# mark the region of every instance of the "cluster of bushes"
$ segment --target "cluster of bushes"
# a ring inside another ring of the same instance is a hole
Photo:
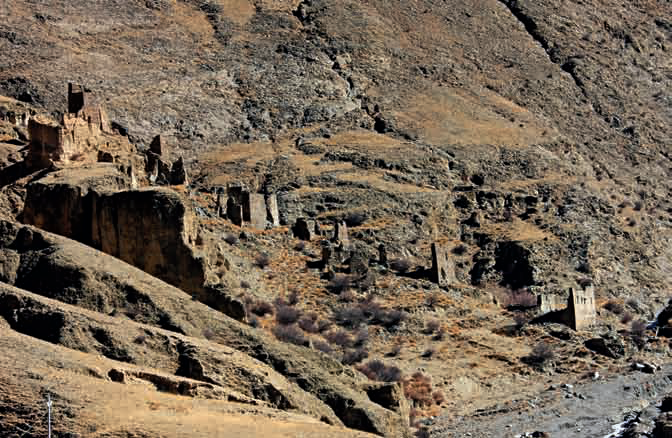
[[[339,325],[345,327],[356,328],[362,325],[380,325],[389,328],[395,327],[405,320],[408,315],[404,312],[397,309],[391,309],[382,307],[379,303],[373,300],[366,300],[359,303],[342,306],[335,311],[333,317],[334,321]]]

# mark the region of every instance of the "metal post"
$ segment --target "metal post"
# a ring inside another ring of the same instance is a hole
[[[47,403],[48,411],[48,438],[51,438],[51,410],[52,402],[50,398],[50,396],[48,393],[48,399]]]

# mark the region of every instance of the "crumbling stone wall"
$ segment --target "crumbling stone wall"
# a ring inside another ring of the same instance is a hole
[[[68,113],[63,116],[60,124],[44,117],[31,119],[28,123],[28,130],[30,141],[27,163],[31,168],[48,166],[50,162],[65,162],[87,156],[91,156],[92,160],[97,159],[98,152],[103,149],[113,154],[127,154],[132,151],[132,147],[125,137],[113,135],[107,114],[90,92],[86,91],[80,86],[69,84],[68,105]]]

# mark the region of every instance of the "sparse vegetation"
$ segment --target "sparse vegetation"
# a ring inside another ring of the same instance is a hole
[[[258,316],[263,317],[266,315],[274,313],[274,308],[271,304],[266,301],[260,300],[256,300],[251,303],[247,308],[248,311]]]
[[[439,320],[435,319],[431,319],[425,322],[425,324],[424,333],[430,335],[435,333],[441,326],[441,324]]]
[[[352,365],[360,362],[367,358],[368,358],[369,354],[367,350],[363,348],[358,348],[354,350],[349,350],[344,353],[341,362],[346,365]]]
[[[641,348],[645,345],[645,334],[647,327],[646,321],[642,320],[636,320],[632,321],[630,329],[630,335],[633,340],[638,347]]]
[[[294,250],[300,252],[305,250],[306,245],[304,241],[298,241],[294,246]]]
[[[351,347],[354,345],[354,341],[351,335],[347,331],[340,329],[336,329],[325,334],[324,338],[329,342],[343,348]]]
[[[348,290],[351,286],[351,276],[344,274],[336,274],[329,283],[327,287],[331,292],[340,294]]]
[[[537,344],[533,347],[532,352],[525,358],[528,363],[532,365],[538,366],[542,366],[551,361],[555,358],[555,354],[550,344],[543,342]]]
[[[313,348],[320,351],[325,353],[328,354],[332,353],[334,350],[328,343],[321,341],[314,341],[312,344]]]
[[[299,290],[293,289],[289,294],[287,300],[288,305],[293,306],[294,306],[298,303],[300,299],[300,295],[298,291]]]
[[[402,372],[398,367],[386,364],[379,360],[372,360],[357,367],[357,369],[365,375],[371,380],[385,382],[396,382],[402,380]]]
[[[320,328],[318,324],[318,315],[315,313],[311,313],[302,317],[298,322],[299,327],[306,332],[315,334],[320,332]]]
[[[277,339],[283,342],[290,343],[297,345],[305,345],[307,341],[302,330],[295,324],[289,325],[277,325],[273,327],[272,332]]]
[[[298,321],[301,315],[299,310],[293,307],[284,304],[276,305],[276,310],[275,314],[277,323],[281,325],[287,325],[295,323]]]
[[[265,253],[259,253],[255,258],[255,265],[260,268],[264,269],[270,265],[271,260],[269,255]]]
[[[622,324],[626,324],[630,323],[633,319],[633,315],[629,312],[624,312],[622,315],[620,320]]]
[[[607,310],[616,315],[621,315],[624,311],[624,309],[623,304],[617,301],[613,300],[610,300],[602,306],[606,310]]]

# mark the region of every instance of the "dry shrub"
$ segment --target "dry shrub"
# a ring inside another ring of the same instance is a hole
[[[343,355],[341,362],[346,365],[352,365],[360,362],[367,358],[369,354],[367,350],[363,348],[358,348],[358,349],[346,351]]]
[[[416,372],[410,377],[403,380],[404,393],[407,399],[411,401],[414,407],[419,408],[428,408],[432,406],[434,402],[431,378],[428,376],[420,372]]]
[[[268,314],[273,314],[273,307],[268,301],[258,300],[253,302],[247,306],[248,311],[258,316],[262,317]]]
[[[357,212],[350,212],[344,219],[345,222],[348,227],[354,227],[362,225],[367,219],[367,218],[363,213]]]
[[[308,314],[301,318],[298,322],[299,327],[306,332],[315,334],[320,332],[320,328],[318,324],[318,315],[313,312]]]
[[[283,342],[290,343],[297,345],[306,345],[307,342],[303,332],[297,325],[294,324],[290,325],[277,325],[273,327],[272,332],[277,339]]]
[[[298,290],[294,289],[289,293],[288,299],[288,303],[291,307],[299,303],[300,297]]]
[[[633,315],[629,312],[625,312],[621,317],[621,323],[626,324],[630,323],[633,319]]]
[[[255,265],[262,269],[263,269],[270,265],[271,260],[269,255],[265,253],[261,253],[256,256],[255,261]]]
[[[327,341],[340,347],[351,347],[354,345],[354,341],[350,334],[346,331],[341,329],[337,329],[332,331],[325,334],[324,337]]]
[[[388,357],[395,357],[399,355],[402,349],[403,348],[401,344],[395,344],[392,348],[387,354]]]
[[[347,290],[351,288],[351,276],[344,274],[336,274],[332,279],[327,286],[327,289],[333,293],[342,293]]]
[[[334,350],[328,343],[321,341],[314,341],[312,344],[313,348],[324,353],[329,354],[333,352]]]
[[[300,311],[293,307],[284,304],[276,305],[276,321],[281,325],[287,325],[295,323],[299,320],[300,316]]]
[[[624,306],[620,302],[613,300],[609,300],[608,302],[603,305],[603,308],[607,310],[616,315],[621,315],[624,311]]]
[[[534,365],[540,366],[554,359],[555,354],[549,343],[541,342],[533,347],[532,352],[525,358],[528,363]]]
[[[357,369],[365,375],[371,380],[385,382],[396,382],[402,380],[402,371],[397,367],[384,364],[381,360],[372,360],[357,367]]]
[[[425,322],[425,328],[424,330],[425,334],[432,334],[436,332],[441,326],[441,324],[439,320],[435,319],[431,319]]]

